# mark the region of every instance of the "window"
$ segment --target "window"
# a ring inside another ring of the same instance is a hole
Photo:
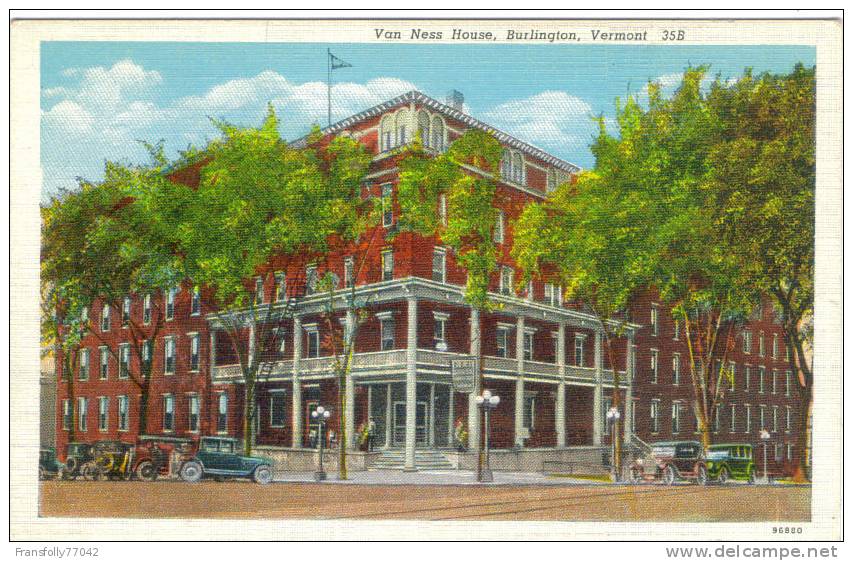
[[[506,295],[514,295],[513,282],[514,270],[508,266],[502,266],[500,270],[499,287],[499,293]]]
[[[586,338],[586,334],[576,334],[574,340],[574,344],[575,366],[584,366],[585,364],[584,350]]]
[[[746,403],[745,408],[745,433],[750,433],[752,428],[751,405]]]
[[[409,114],[407,110],[402,110],[397,113],[396,118],[397,145],[403,145],[407,143],[408,139],[408,135],[407,124],[409,120]]]
[[[307,296],[311,295],[315,293],[318,279],[317,271],[317,267],[313,265],[306,267],[305,284],[305,295]]]
[[[191,315],[196,316],[201,315],[201,295],[199,286],[194,286],[192,290],[191,297]]]
[[[680,432],[681,418],[681,402],[675,400],[672,404],[672,434],[677,434]]]
[[[744,369],[744,383],[745,391],[748,392],[750,391],[751,383],[750,378],[751,380],[751,367],[745,364]]]
[[[98,425],[99,431],[108,431],[108,419],[109,397],[99,397],[99,406]]]
[[[655,434],[659,432],[659,416],[660,400],[656,399],[652,399],[650,407],[651,432]]]
[[[82,349],[80,352],[80,356],[79,360],[80,364],[79,369],[79,380],[84,381],[88,380],[89,376],[90,353],[89,349]]]
[[[102,380],[106,380],[108,377],[109,349],[107,347],[99,347],[99,378]]]
[[[679,385],[680,381],[680,366],[681,362],[680,358],[680,354],[674,352],[672,361],[673,375],[673,385]]]
[[[393,188],[392,184],[385,184],[381,186],[381,199],[383,218],[383,226],[387,228],[393,226],[393,211],[392,198]]]
[[[170,287],[166,292],[166,320],[168,321],[174,319],[175,309],[175,303],[177,291],[177,287]]]
[[[174,430],[174,396],[170,394],[163,395],[163,430],[169,432]]]
[[[254,295],[254,301],[255,305],[262,305],[264,302],[264,281],[263,277],[258,276],[255,280]]]
[[[722,408],[722,404],[717,404],[714,410],[714,424],[713,422],[714,429],[713,429],[715,433],[720,432],[721,422]]]
[[[607,414],[612,407],[612,397],[603,397],[603,406],[601,411],[603,431],[603,435],[611,435],[611,422],[607,419]]]
[[[659,310],[657,306],[653,305],[650,310],[650,320],[651,334],[656,337],[659,333],[659,326],[658,322]]]
[[[674,331],[673,340],[679,340],[680,334],[680,320],[674,320]]]
[[[393,280],[394,274],[394,258],[393,251],[387,250],[382,252],[381,256],[382,266],[382,280],[384,281]]]
[[[80,315],[81,321],[84,326],[88,323],[89,319],[89,310],[87,306],[81,309],[81,313]]]
[[[501,175],[503,179],[507,180],[511,179],[512,171],[512,157],[510,151],[504,150],[502,154],[501,165]]]
[[[534,299],[534,283],[531,279],[527,283],[525,291],[525,299],[529,301],[533,301]]]
[[[783,445],[781,444],[776,444],[774,447],[775,462],[781,462],[783,457]]]
[[[395,324],[390,312],[385,312],[377,315],[380,321],[381,349],[382,351],[395,349]]]
[[[545,283],[544,287],[545,299],[546,303],[552,306],[562,306],[562,292],[561,288],[551,283]]]
[[[494,229],[493,234],[493,241],[496,243],[503,243],[505,238],[505,214],[503,210],[498,210],[496,217]]]
[[[148,325],[151,321],[152,309],[151,294],[145,294],[143,298],[143,324]]]
[[[774,360],[778,359],[779,341],[779,339],[778,334],[774,333],[773,335],[772,346],[772,357]]]
[[[787,460],[792,462],[793,458],[793,448],[792,444],[788,443],[786,444],[787,452]]]
[[[130,319],[131,311],[131,300],[130,296],[126,296],[123,298],[122,309],[122,326],[127,327],[129,323]]]
[[[344,288],[351,288],[355,286],[355,277],[354,262],[354,258],[350,256],[345,258],[343,263],[344,267]]]
[[[146,339],[142,342],[142,346],[141,350],[142,360],[145,371],[142,373],[147,377],[150,373],[151,364],[153,353],[153,344],[151,340]]]
[[[319,332],[315,324],[314,326],[306,326],[307,342],[307,358],[315,358],[319,357]]]
[[[446,282],[446,253],[444,249],[440,248],[435,248],[433,252],[432,267],[432,280],[437,282],[444,283]]]
[[[771,391],[772,395],[777,393],[777,387],[778,371],[774,369],[773,371],[772,369]]]
[[[512,179],[515,183],[521,184],[525,184],[525,166],[523,157],[520,153],[516,152],[513,156]]]
[[[63,399],[62,404],[62,426],[63,430],[70,431],[72,423],[72,407],[70,399]]]
[[[497,356],[500,357],[508,357],[508,337],[509,329],[505,327],[498,327],[496,334]]]
[[[734,392],[736,384],[737,368],[735,361],[729,361],[730,385],[730,392]]]
[[[227,433],[227,421],[228,399],[227,394],[223,393],[218,393],[218,404],[216,426],[217,433]]]
[[[532,431],[535,427],[536,394],[525,394],[523,405],[523,427]]]
[[[108,304],[104,304],[102,308],[101,323],[101,331],[105,332],[109,331],[111,326],[110,313],[110,308]]]
[[[286,408],[285,392],[282,390],[274,390],[276,391],[271,391],[269,400],[270,412],[270,426],[278,428],[285,426],[286,414],[285,406]]]
[[[650,363],[651,379],[651,383],[656,384],[658,383],[658,365],[659,351],[653,348],[650,352]]]
[[[534,332],[532,331],[525,330],[523,337],[523,356],[524,360],[533,360],[533,352]]]
[[[430,117],[428,113],[424,111],[419,111],[417,114],[417,129],[418,135],[422,143],[426,147],[430,147],[432,140],[430,134]]]
[[[760,393],[764,393],[765,389],[765,367],[761,366],[759,368],[759,388],[758,392]]]
[[[387,115],[382,118],[380,125],[380,129],[381,151],[386,151],[391,150],[394,146],[394,130],[393,115]]]
[[[444,151],[445,146],[444,129],[445,131],[444,123],[440,116],[434,115],[432,119],[432,140],[430,144],[432,148],[438,151]]]
[[[125,379],[129,377],[130,357],[130,345],[127,343],[123,343],[119,345],[119,379]]]
[[[747,354],[751,353],[752,347],[752,335],[751,331],[744,331],[742,335],[743,349],[743,353]]]
[[[175,374],[175,341],[173,337],[167,337],[164,339],[165,345],[164,349],[165,353],[164,370],[165,374]]]
[[[553,169],[547,169],[547,182],[546,189],[548,193],[549,193],[555,190],[557,186],[557,180],[556,171]]]
[[[446,327],[449,316],[447,313],[433,312],[434,320],[434,340],[437,347],[442,346],[443,350],[447,350],[446,335]]]
[[[792,410],[790,406],[785,406],[785,428],[786,432],[790,432],[792,425]]]
[[[438,197],[438,212],[441,225],[446,227],[448,225],[447,204],[447,198],[445,193],[441,193]]]
[[[284,302],[287,298],[287,291],[286,276],[284,272],[279,271],[274,273],[274,281],[275,285],[274,292],[274,300],[277,302]]]
[[[772,406],[772,432],[778,432],[778,406],[773,405],[775,406]]]
[[[791,384],[792,372],[789,370],[785,372],[785,396],[790,398],[791,394]]]
[[[189,334],[190,346],[190,351],[189,370],[192,372],[197,372],[199,369],[199,355],[200,337],[197,333]]]
[[[187,430],[191,432],[198,432],[199,430],[200,407],[199,396],[194,394],[188,395],[188,419]]]
[[[87,432],[88,403],[88,398],[84,397],[78,397],[78,430],[82,432]]]
[[[759,345],[758,352],[759,356],[765,356],[765,340],[764,333],[760,332],[758,341]]]
[[[731,403],[730,408],[730,432],[732,433],[736,432],[736,405]]]
[[[123,431],[127,431],[129,426],[128,396],[124,395],[120,395],[117,399],[118,399],[118,430]]]
[[[767,427],[766,422],[766,415],[765,417],[766,409],[766,405],[759,405],[759,429],[764,431]]]

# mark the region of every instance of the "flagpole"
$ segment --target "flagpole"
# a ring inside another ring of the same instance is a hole
[[[327,48],[327,62],[328,70],[327,93],[327,114],[328,126],[332,125],[331,124],[331,96],[332,62],[331,53],[329,48]]]

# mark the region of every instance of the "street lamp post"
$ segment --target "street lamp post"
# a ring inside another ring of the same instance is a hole
[[[618,438],[617,431],[618,422],[620,418],[620,413],[617,407],[611,407],[606,414],[607,423],[610,425],[612,439],[611,440],[611,464],[614,482],[619,480],[619,475],[616,470],[617,462],[616,458],[617,438]]]
[[[318,423],[319,449],[319,469],[314,473],[316,482],[325,480],[327,476],[324,470],[323,461],[324,443],[323,430],[326,423],[330,416],[330,412],[322,406],[318,406],[311,414],[312,418],[316,419]]]
[[[763,470],[765,483],[769,483],[767,464],[768,463],[767,454],[767,448],[768,442],[770,438],[770,433],[765,429],[760,430],[760,437],[763,443],[763,457],[764,468]]]
[[[485,416],[484,431],[484,441],[485,463],[484,467],[479,472],[478,482],[493,482],[493,475],[490,466],[489,460],[490,452],[489,442],[490,426],[490,414],[491,410],[496,409],[500,401],[500,397],[496,395],[492,395],[489,390],[484,390],[482,395],[476,396],[475,401],[478,407],[482,408]]]

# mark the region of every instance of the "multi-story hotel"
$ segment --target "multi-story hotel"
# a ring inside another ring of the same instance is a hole
[[[633,304],[630,329],[618,342],[616,365],[610,365],[595,318],[562,300],[560,287],[536,281],[520,292],[514,279],[519,276],[509,255],[513,240],[512,224],[526,204],[544,199],[558,184],[571,180],[580,168],[464,114],[461,95],[454,91],[445,104],[414,90],[325,128],[325,135],[350,134],[375,155],[364,193],[386,201],[380,229],[391,233],[400,213],[395,201],[400,147],[410,142],[418,131],[427,150],[442,151],[469,127],[490,131],[505,147],[495,204],[501,211],[493,232],[500,262],[490,285],[498,311],[480,313],[464,303],[465,273],[439,239],[400,232],[375,247],[357,276],[351,255],[335,254],[301,271],[277,270],[273,261],[255,280],[259,300],[270,306],[290,306],[291,313],[257,386],[256,451],[275,457],[280,469],[304,469],[313,464],[318,431],[310,414],[319,404],[334,412],[338,406],[338,388],[326,339],[328,295],[312,293],[310,280],[328,269],[370,306],[357,332],[354,361],[345,404],[348,442],[338,442],[337,414],[330,417],[325,444],[352,447],[351,467],[473,467],[473,454],[456,450],[456,425],[468,430],[468,443],[478,438],[475,394],[453,391],[450,360],[482,355],[483,387],[502,399],[491,417],[492,466],[496,469],[542,470],[546,460],[600,466],[611,440],[605,414],[611,402],[614,367],[619,371],[626,418],[625,444],[697,438],[685,336],[653,291]],[[141,434],[194,438],[207,433],[242,437],[243,388],[239,365],[204,293],[186,285],[162,293],[128,297],[121,309],[92,309],[89,315],[97,334],[85,338],[71,392],[60,371],[57,392],[57,445],[63,455],[73,418],[75,438],[81,441],[108,439],[134,440]],[[765,427],[771,434],[769,459],[775,471],[792,466],[800,453],[794,446],[799,397],[788,363],[781,330],[768,307],[739,333],[737,349],[727,357],[736,371],[735,386],[727,389],[714,419],[714,441],[761,443],[758,431]],[[140,388],[133,380],[126,318],[150,323],[152,306],[166,314],[162,330],[144,348],[152,367],[147,427],[139,427]],[[377,452],[356,451],[355,428],[373,419]],[[309,279],[306,290],[286,305],[288,279]],[[198,167],[174,171],[173,181],[198,182]],[[336,322],[353,321],[341,297],[334,300]]]

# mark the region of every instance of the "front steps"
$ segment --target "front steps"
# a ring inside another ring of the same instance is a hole
[[[415,467],[419,470],[455,470],[454,466],[444,455],[441,451],[433,449],[416,449],[415,454]],[[383,450],[378,458],[372,462],[368,469],[371,470],[403,470],[405,466],[405,451],[401,448],[394,448]]]

